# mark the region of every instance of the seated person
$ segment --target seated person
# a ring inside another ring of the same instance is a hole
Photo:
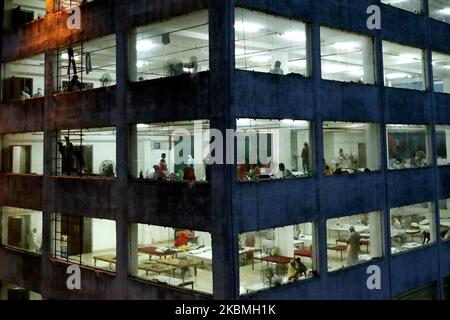
[[[185,167],[183,173],[184,181],[196,181],[195,173],[194,170],[193,165],[189,165]]]
[[[149,178],[152,180],[158,181],[162,181],[166,179],[166,177],[165,175],[158,165],[154,165],[153,167],[154,171],[150,176]]]
[[[248,175],[251,179],[258,179],[261,174],[261,172],[260,168],[256,165],[252,165]]]
[[[240,181],[244,181],[249,180],[248,173],[245,165],[241,164],[239,166],[238,164],[237,172],[238,180]]]
[[[279,166],[280,179],[281,178],[289,178],[293,177],[293,176],[292,172],[288,169],[286,169],[284,163],[280,163]]]
[[[288,280],[289,282],[293,282],[298,281],[299,277],[298,269],[297,268],[297,264],[295,260],[293,259],[292,259],[289,264],[288,269]]]
[[[185,233],[183,232],[179,232],[178,235],[178,237],[175,242],[175,246],[177,247],[181,247],[188,246],[188,240]]]
[[[307,276],[307,268],[302,262],[300,257],[297,257],[295,260],[298,272],[298,276],[301,277],[303,274],[306,278]]]
[[[333,171],[331,169],[328,165],[326,165],[324,170],[323,172],[325,176],[331,176],[333,175]]]

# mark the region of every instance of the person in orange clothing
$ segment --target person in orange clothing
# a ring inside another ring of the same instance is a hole
[[[178,237],[175,242],[175,246],[178,247],[186,246],[188,245],[188,241],[184,232],[180,232]]]

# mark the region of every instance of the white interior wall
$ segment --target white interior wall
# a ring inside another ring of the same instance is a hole
[[[30,216],[30,230],[27,230],[26,239],[27,239],[29,233],[33,228],[37,228],[36,239],[39,244],[42,244],[42,212],[10,207],[2,207],[1,216],[2,214],[2,244],[7,246],[8,232],[8,225],[7,225],[9,217],[24,216]]]
[[[116,248],[116,225],[115,221],[103,219],[95,219],[95,217],[92,221],[92,250],[95,251],[114,249]]]
[[[116,134],[103,134],[95,135],[88,133],[84,138],[83,145],[93,145],[93,173],[98,174],[100,165],[104,160],[109,160],[113,161],[116,166]]]
[[[328,165],[330,165],[332,161],[338,161],[339,157],[339,151],[342,147],[344,154],[348,155],[352,154],[358,157],[358,143],[366,143],[365,136],[364,132],[335,132],[325,131],[324,134],[324,155]]]
[[[19,134],[7,134],[3,136],[2,143],[2,149],[7,148],[12,145],[21,145],[19,146],[30,145],[31,147],[31,173],[39,174],[43,174],[43,163],[44,159],[43,152],[44,145],[43,144],[43,134],[39,133],[34,134],[32,133],[21,133]]]

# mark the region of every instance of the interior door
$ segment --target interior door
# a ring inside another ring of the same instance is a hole
[[[18,174],[22,174],[31,173],[31,146],[10,146],[9,151],[10,157],[9,164],[9,168],[8,172]]]
[[[8,244],[9,246],[18,247],[18,248],[22,247],[22,224],[23,222],[21,217],[9,217],[8,220]]]
[[[82,217],[79,217],[62,215],[61,220],[61,233],[67,235],[67,251],[69,256],[74,255],[79,255],[83,253],[82,250],[83,228]]]

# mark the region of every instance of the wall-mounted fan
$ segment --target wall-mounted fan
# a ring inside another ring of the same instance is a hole
[[[111,177],[111,178],[115,177],[115,165],[113,161],[109,160],[105,160],[100,164],[99,169],[100,175],[104,176],[105,177]]]
[[[108,73],[104,73],[106,74],[103,74],[101,78],[99,80],[102,86],[102,87],[109,86],[111,84],[112,80],[111,75]]]

